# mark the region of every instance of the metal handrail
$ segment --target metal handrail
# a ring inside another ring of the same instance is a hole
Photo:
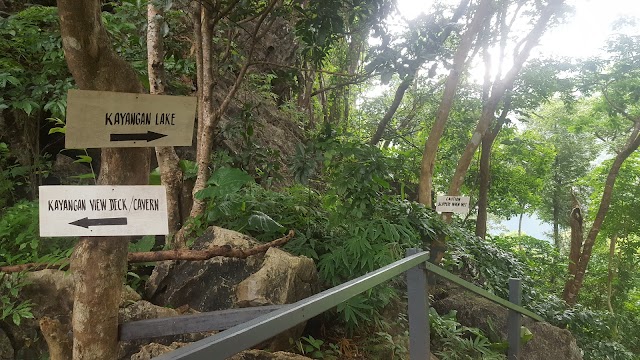
[[[351,298],[404,272],[407,274],[409,331],[409,344],[410,360],[429,359],[430,343],[428,286],[426,272],[430,271],[500,305],[509,309],[508,324],[509,360],[519,358],[520,344],[520,313],[538,321],[543,320],[540,316],[520,306],[521,294],[521,283],[519,279],[510,279],[510,301],[501,298],[456,276],[437,266],[428,262],[430,253],[408,248],[406,257],[391,264],[340,285],[324,291],[305,299],[260,316],[216,334],[155,358],[161,360],[187,359],[192,360],[222,360],[262,342],[290,328],[326,311]]]
[[[421,252],[414,255],[404,258],[370,273],[287,306],[283,308],[261,316],[240,325],[235,326],[210,337],[198,341],[156,358],[160,360],[180,359],[199,360],[224,359],[264,341],[275,335],[326,311],[351,298],[418,265],[426,262],[429,257],[429,252]]]

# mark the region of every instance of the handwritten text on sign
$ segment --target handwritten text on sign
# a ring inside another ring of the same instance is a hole
[[[438,196],[436,206],[436,211],[439,212],[467,213],[469,212],[469,207],[470,197],[466,196]]]
[[[65,142],[65,148],[139,147],[170,146],[191,146],[192,142],[196,105],[196,97],[156,95],[78,90],[69,90]]]
[[[108,236],[131,235],[155,235],[166,234],[168,230],[166,199],[164,186],[41,186],[39,199],[40,235],[44,237],[59,236]]]

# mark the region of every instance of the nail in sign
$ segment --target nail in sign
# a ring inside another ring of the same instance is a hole
[[[163,235],[168,233],[168,223],[165,186],[39,186],[39,202],[40,236],[45,237],[87,236]]]
[[[65,148],[147,147],[164,146],[191,146],[192,142],[196,105],[196,97],[139,94],[97,91],[69,90],[67,101],[67,114],[65,138]]]

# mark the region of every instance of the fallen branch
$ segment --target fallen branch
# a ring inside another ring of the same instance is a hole
[[[203,250],[172,250],[148,252],[137,252],[128,254],[128,259],[129,263],[148,262],[170,260],[206,260],[218,256],[238,258],[243,258],[260,253],[265,252],[271,247],[281,246],[288,242],[294,236],[295,232],[291,229],[286,236],[272,241],[268,243],[263,244],[246,249],[233,248],[227,245],[221,246],[216,246]]]
[[[264,244],[245,249],[233,248],[227,245],[221,246],[216,246],[203,250],[174,250],[128,253],[128,263],[154,262],[156,261],[175,260],[202,261],[218,256],[237,258],[243,258],[265,252],[272,247],[278,247],[287,243],[296,233],[291,229],[288,234],[283,237]],[[0,272],[8,273],[12,273],[24,271],[36,271],[51,268],[58,268],[65,271],[68,267],[68,260],[55,263],[29,263],[25,264],[4,266],[0,267]]]

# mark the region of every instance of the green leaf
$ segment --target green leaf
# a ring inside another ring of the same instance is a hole
[[[259,211],[255,211],[248,219],[248,229],[258,231],[265,232],[269,232],[280,231],[284,230],[284,226],[283,226],[274,220],[266,214]]]
[[[161,185],[161,177],[159,167],[156,167],[156,168],[152,170],[149,176],[149,185]]]
[[[77,155],[78,160],[77,158],[74,162],[75,163],[91,163],[92,161],[92,157],[85,155]]]
[[[95,174],[93,173],[85,173],[85,174],[70,176],[70,178],[77,179],[95,179]]]
[[[214,172],[207,183],[209,187],[204,189],[197,194],[196,193],[196,198],[200,199],[204,198],[217,197],[238,192],[243,186],[253,181],[253,178],[245,172],[239,169],[223,167]]]
[[[19,314],[20,313],[14,312],[12,318],[13,321],[15,325],[20,326],[21,320],[21,318]]]
[[[53,127],[55,128],[51,128],[48,133],[50,136],[50,134],[59,133],[65,134],[66,132],[66,128],[64,127]]]

